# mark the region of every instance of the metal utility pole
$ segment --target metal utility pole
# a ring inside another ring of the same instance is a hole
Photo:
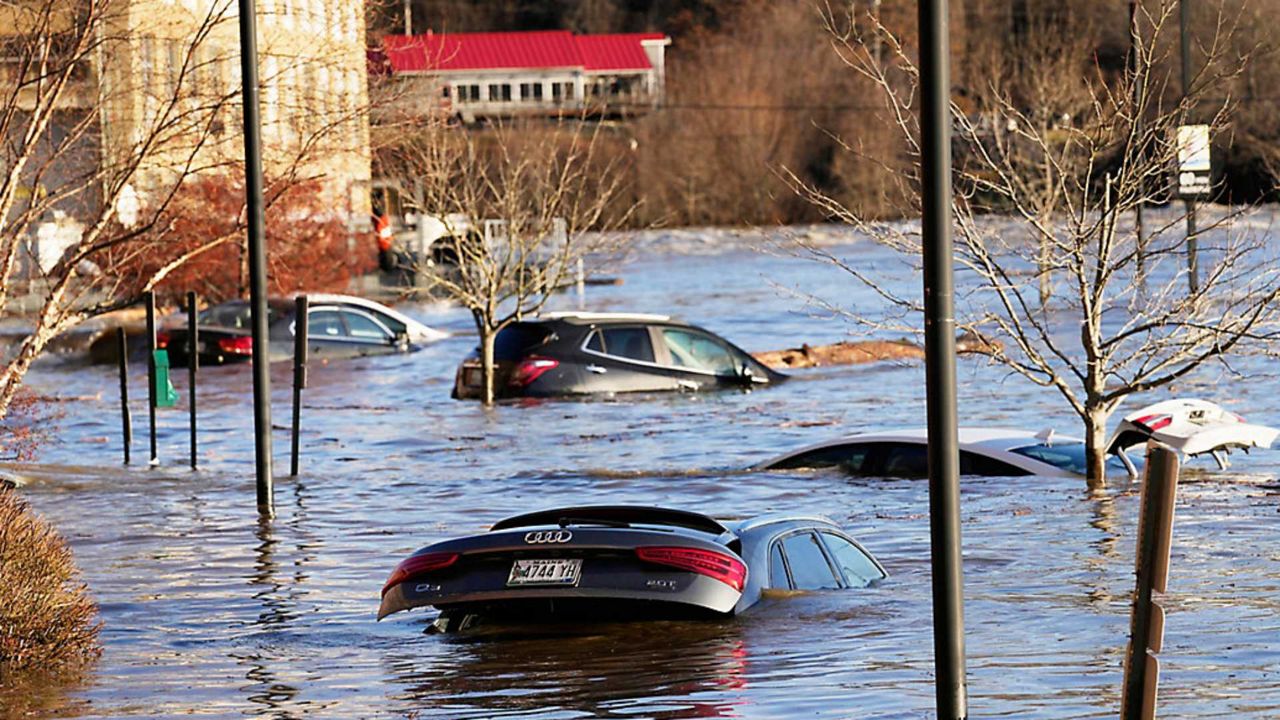
[[[246,190],[247,229],[249,254],[255,445],[257,501],[260,514],[268,517],[274,514],[273,495],[270,390],[270,380],[268,363],[267,288],[263,203],[263,189],[258,72],[257,64],[256,11],[254,0],[238,0],[242,76]]]
[[[149,419],[149,465],[158,465],[158,447],[156,423],[157,397],[158,392],[157,379],[156,351],[157,347],[156,310],[154,293],[148,290],[144,295],[146,318],[147,348],[148,356],[148,397]]]
[[[1182,87],[1184,104],[1190,92],[1192,74],[1191,69],[1191,52],[1189,30],[1191,8],[1189,0],[1180,0],[1180,36]],[[1187,253],[1189,288],[1192,295],[1198,291],[1198,270],[1196,226],[1196,203],[1194,198],[1187,198],[1185,202],[1187,237]]]
[[[404,20],[404,34],[408,36],[412,35],[412,25],[411,4],[411,0],[404,0],[403,6]]]
[[[951,221],[952,204],[950,95],[947,0],[919,0],[918,11],[920,46],[921,101],[923,280],[924,297],[931,552],[937,709],[939,720],[961,720],[967,717],[967,689],[963,624],[963,592],[959,497],[959,471]]]
[[[1140,65],[1141,61],[1138,47],[1141,36],[1138,22],[1139,18],[1137,11],[1138,0],[1129,0],[1129,45],[1127,57],[1128,70],[1131,74],[1133,111],[1135,115],[1134,122],[1137,128],[1135,134],[1144,146],[1141,128],[1141,118],[1144,107],[1144,75]],[[1136,266],[1139,283],[1145,282],[1146,245],[1144,215],[1145,193],[1145,186],[1140,173],[1139,182],[1139,197],[1135,206],[1136,256]],[[1140,145],[1138,152],[1143,155],[1144,147]]]

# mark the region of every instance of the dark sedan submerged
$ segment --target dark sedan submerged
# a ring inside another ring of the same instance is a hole
[[[733,344],[705,330],[658,315],[600,313],[550,313],[533,320],[515,323],[500,332],[495,341],[495,396],[500,397],[545,397],[581,394],[670,391],[692,391],[731,387],[750,387],[780,382],[788,377],[769,368]],[[453,398],[474,398],[482,396],[481,364],[478,351],[464,360],[457,371]]]
[[[464,631],[486,620],[526,622],[559,618],[590,620],[653,617],[723,616],[740,613],[758,603],[765,589],[811,590],[865,587],[887,576],[881,564],[828,518],[774,515],[736,522],[722,522],[697,513],[661,508],[629,506],[586,506],[539,511],[502,520],[487,533],[440,542],[421,548],[396,567],[383,589],[378,618],[415,607],[434,606],[442,611],[432,628],[441,631]]]
[[[415,346],[446,337],[446,333],[431,328],[379,303],[354,296],[320,294],[311,296],[308,314],[308,353],[318,359],[352,357],[404,352]],[[201,364],[219,364],[248,361],[252,353],[250,307],[248,301],[236,300],[209,307],[199,313],[198,355]],[[296,307],[294,300],[272,299],[268,303],[269,358],[273,361],[288,359],[293,355]],[[186,365],[189,350],[186,327],[173,327],[157,333],[157,345],[169,351],[171,363],[176,366]]]

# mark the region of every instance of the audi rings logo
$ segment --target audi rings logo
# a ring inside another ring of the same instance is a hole
[[[557,530],[555,531],[535,531],[527,533],[524,537],[524,541],[528,544],[556,544],[569,542],[572,538],[572,532],[565,530]]]

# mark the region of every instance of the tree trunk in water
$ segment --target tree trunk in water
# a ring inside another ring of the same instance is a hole
[[[483,395],[484,404],[489,405],[493,403],[495,398],[494,385],[494,347],[497,334],[487,327],[480,328]]]
[[[1095,410],[1090,410],[1085,418],[1087,481],[1089,488],[1101,488],[1106,486],[1105,470],[1106,462],[1106,425],[1109,414]]]

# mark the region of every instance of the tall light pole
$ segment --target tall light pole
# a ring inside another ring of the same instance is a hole
[[[922,228],[931,550],[937,709],[939,720],[961,720],[967,717],[967,688],[963,623],[963,592],[959,497],[959,467],[956,395],[955,335],[953,277],[950,95],[947,0],[918,0],[918,17],[920,41],[922,185]]]
[[[258,71],[257,64],[256,11],[254,0],[238,0],[242,79],[246,190],[246,212],[249,255],[255,448],[257,503],[261,515],[269,517],[274,514],[273,495],[270,389],[270,380],[268,363],[267,288],[263,206],[263,184]]]
[[[1191,67],[1191,52],[1189,30],[1191,8],[1189,0],[1180,0],[1180,42],[1182,90],[1184,105],[1190,92],[1192,74]],[[1198,272],[1196,214],[1196,203],[1194,198],[1188,197],[1185,202],[1187,237],[1187,253],[1189,288],[1192,295],[1198,291]]]

